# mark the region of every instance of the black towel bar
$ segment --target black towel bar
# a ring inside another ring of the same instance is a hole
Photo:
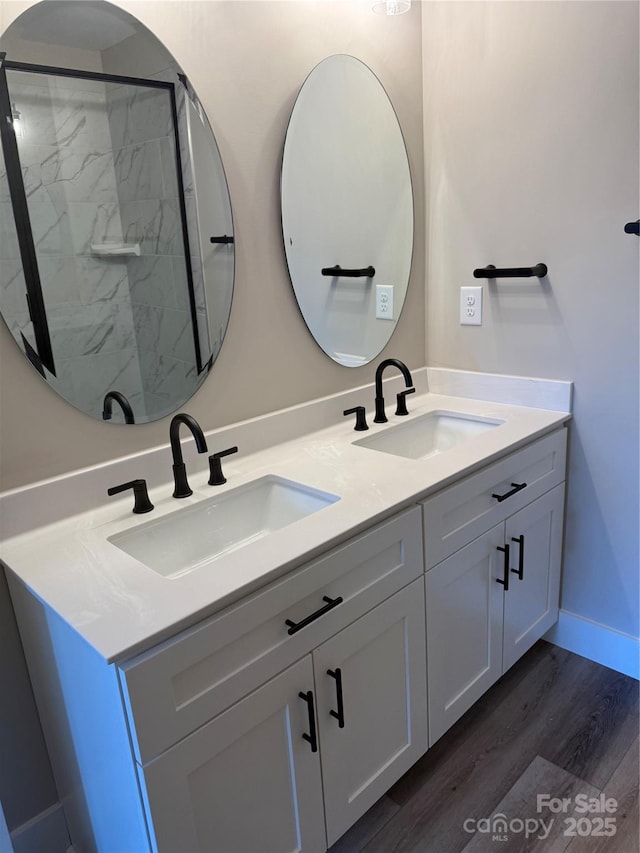
[[[372,278],[375,274],[375,268],[371,265],[365,268],[357,269],[343,269],[338,264],[332,267],[322,268],[321,273],[323,276],[342,277],[363,277]]]
[[[497,268],[493,265],[488,265],[484,268],[474,269],[473,274],[474,278],[485,278],[489,279],[498,278],[530,277],[535,276],[541,278],[546,276],[549,271],[545,263],[539,263],[532,267],[506,268]]]
[[[625,233],[631,234],[640,235],[640,220],[636,221],[627,223],[624,228]]]

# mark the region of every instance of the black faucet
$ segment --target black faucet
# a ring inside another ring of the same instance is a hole
[[[375,412],[374,423],[384,423],[388,420],[385,413],[385,407],[382,389],[382,378],[385,368],[392,366],[397,367],[401,372],[404,378],[406,387],[409,388],[413,386],[413,382],[410,371],[402,361],[394,358],[388,358],[381,362],[376,370],[375,377]]]
[[[103,420],[110,420],[112,416],[112,401],[118,402],[123,412],[126,424],[135,424],[132,407],[126,397],[120,391],[108,391],[104,398],[102,416]]]
[[[173,498],[184,498],[190,496],[192,492],[187,480],[185,465],[183,461],[179,432],[181,424],[186,425],[192,433],[199,454],[207,452],[207,444],[203,433],[195,418],[185,413],[178,413],[173,418],[170,425],[170,441],[173,459],[174,489]]]

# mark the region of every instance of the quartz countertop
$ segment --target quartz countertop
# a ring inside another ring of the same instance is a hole
[[[188,475],[194,495],[181,501],[171,498],[172,484],[168,482],[149,490],[155,511],[144,515],[132,515],[132,494],[116,499],[105,499],[105,505],[6,539],[0,547],[1,559],[28,589],[70,625],[108,662],[122,661],[192,625],[336,545],[458,479],[568,422],[571,413],[430,393],[409,397],[410,418],[389,417],[389,424],[375,425],[369,413],[370,430],[366,433],[353,431],[353,418],[244,456],[242,451],[223,460],[227,484],[214,488],[207,485],[208,473],[201,469]],[[275,475],[340,497],[338,501],[309,516],[173,579],[161,576],[107,541],[110,536],[267,475]],[[451,449],[420,461],[352,445],[358,440],[430,412],[438,410],[504,421],[501,425],[461,442]]]

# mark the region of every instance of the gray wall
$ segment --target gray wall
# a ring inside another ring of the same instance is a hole
[[[571,433],[562,606],[569,612],[638,637],[638,237],[623,233],[624,224],[640,216],[638,110],[638,3],[625,2],[424,3],[423,33],[425,148],[429,230],[426,323],[427,360],[430,365],[573,380],[575,384],[575,417]],[[500,266],[536,264],[543,260],[549,267],[548,280],[503,280],[494,285],[484,284],[484,326],[462,328],[458,323],[459,286],[480,283],[472,278],[473,269],[491,263]]]

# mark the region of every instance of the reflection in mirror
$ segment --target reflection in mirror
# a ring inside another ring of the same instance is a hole
[[[403,304],[409,280],[413,242],[413,201],[407,153],[398,120],[386,93],[373,71],[352,56],[330,56],[314,68],[302,86],[291,115],[284,146],[281,183],[282,226],[286,256],[295,295],[309,330],[323,350],[340,364],[355,368],[372,360],[385,347],[394,330]]]
[[[413,198],[407,153],[397,117],[382,85],[370,69],[352,56],[334,55],[319,63],[304,82],[292,111],[284,146],[281,181],[282,228],[289,273],[300,309],[309,330],[323,350],[338,363],[352,367],[368,363],[383,350],[395,328],[405,297],[410,272],[413,243]]]
[[[18,345],[54,390],[87,414],[120,423],[142,423],[164,417],[183,405],[205,378],[220,349],[230,314],[234,271],[233,221],[224,170],[208,120],[187,78],[158,40],[130,15],[101,0],[49,0],[24,12],[0,39],[0,50],[7,53],[0,67],[0,103],[3,159],[0,163],[0,310]]]

